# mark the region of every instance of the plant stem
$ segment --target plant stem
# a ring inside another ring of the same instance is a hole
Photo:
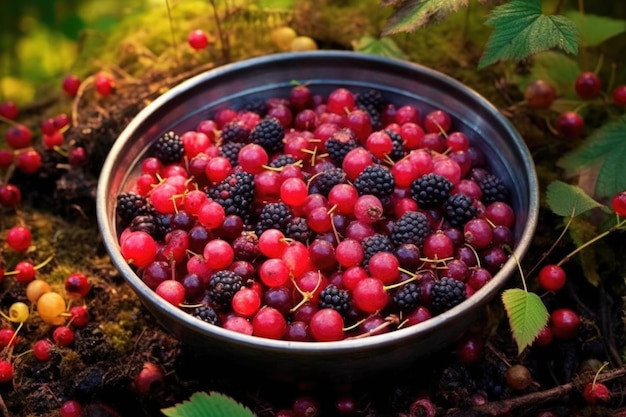
[[[180,60],[179,62],[177,43],[176,44],[175,37],[173,23],[173,19],[172,17],[170,5],[168,0],[165,0],[167,7],[168,16],[172,41],[172,45],[174,52],[174,56],[177,67],[180,67]]]
[[[565,234],[571,225],[575,216],[573,215],[569,217],[568,221],[560,234],[548,250],[544,253],[540,259],[526,275],[529,276],[541,265],[542,265],[545,260],[552,252],[565,235]]]
[[[609,229],[586,242],[568,254],[563,257],[556,265],[560,266],[571,259],[571,258],[584,249],[589,246],[621,228],[622,226],[626,225],[626,218]]]
[[[226,63],[230,61],[230,50],[228,41],[228,37],[225,34],[222,28],[220,19],[216,4],[214,0],[210,0],[213,9],[214,17],[215,22],[218,33],[220,40],[222,52],[222,57]]]
[[[562,8],[564,3],[564,0],[559,0],[554,10],[553,14],[560,14]]]

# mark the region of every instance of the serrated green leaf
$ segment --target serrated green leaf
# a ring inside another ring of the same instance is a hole
[[[567,154],[557,161],[557,165],[573,174],[580,172],[582,169],[594,166],[598,166],[598,177],[595,189],[596,196],[605,197],[610,197],[626,188],[626,175],[624,175],[624,161],[626,161],[626,114],[615,121],[606,124],[594,132],[585,140],[581,146]]]
[[[468,7],[468,0],[404,0],[402,1],[389,1],[381,3],[383,6],[392,5],[395,9],[382,32],[383,35],[397,34],[403,32],[412,32],[434,21],[438,21],[457,11],[462,7]]]
[[[581,43],[586,46],[596,46],[626,31],[626,20],[613,19],[608,17],[586,14],[581,14],[580,12],[572,10],[565,13],[565,16],[572,20],[578,29],[580,35]]]
[[[537,294],[517,288],[513,288],[504,291],[501,296],[508,318],[513,337],[518,347],[519,354],[536,339],[537,336],[546,325],[548,321],[549,314],[542,300]]]
[[[406,56],[393,39],[387,37],[379,38],[375,38],[371,36],[365,36],[353,42],[353,49],[356,51],[387,57],[402,59],[404,59]]]
[[[572,222],[569,228],[569,234],[576,246],[579,247],[598,235],[598,231],[597,227],[594,223],[583,217]],[[601,279],[598,270],[598,265],[596,253],[596,250],[583,250],[577,254],[585,277],[591,285],[598,286]],[[595,245],[599,244],[601,242],[596,242]]]
[[[189,400],[180,403],[175,406],[160,410],[166,417],[255,417],[250,409],[242,405],[229,396],[215,392],[211,392],[208,394],[204,392],[197,392],[192,395]]]
[[[483,68],[500,60],[520,60],[536,53],[554,48],[558,48],[575,56],[578,52],[578,34],[574,23],[562,15],[546,15],[542,13],[541,0],[513,0],[494,9],[485,24],[494,28],[486,47],[485,52],[478,65],[478,69]]]
[[[564,217],[577,216],[591,209],[604,206],[591,197],[580,187],[560,181],[554,181],[548,185],[546,192],[546,201],[551,210],[556,214]]]

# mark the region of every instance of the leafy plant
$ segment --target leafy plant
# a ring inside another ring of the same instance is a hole
[[[189,400],[172,407],[167,408],[160,410],[166,417],[254,417],[254,413],[248,408],[242,405],[229,396],[215,392],[205,393],[207,392],[197,392],[192,395]]]
[[[564,15],[547,15],[542,12],[541,0],[513,0],[493,9],[485,24],[494,28],[483,55],[478,64],[478,70],[501,60],[521,60],[539,52],[557,48],[574,55],[578,54],[578,31],[573,21]],[[414,31],[470,5],[468,0],[382,0],[382,6],[390,6],[395,9],[383,31],[383,35]]]

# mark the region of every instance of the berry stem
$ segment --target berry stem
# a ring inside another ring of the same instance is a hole
[[[12,126],[17,126],[20,124],[10,119],[3,117],[5,116],[0,116],[0,121],[1,121],[8,124]]]
[[[527,272],[527,276],[530,276],[539,266],[543,264],[546,259],[552,252],[563,238],[565,234],[571,225],[575,216],[573,214],[569,217],[568,221],[560,234],[550,247],[542,256],[538,262],[533,266],[529,272]]]
[[[222,57],[226,63],[230,61],[230,52],[228,39],[221,27],[221,20],[218,13],[216,4],[214,0],[210,0],[213,9],[214,19],[216,26],[217,31],[220,39],[222,52]]]
[[[167,8],[168,17],[170,29],[170,32],[172,40],[172,45],[174,52],[174,58],[177,67],[180,67],[180,60],[179,60],[177,44],[175,38],[173,20],[169,0],[165,0],[165,1]]]
[[[592,387],[594,387],[594,389],[597,382],[598,377],[604,368],[606,368],[609,364],[609,362],[605,361],[597,371],[594,376],[594,378],[592,382]]]
[[[557,264],[559,266],[563,265],[564,263],[568,261],[574,256],[581,251],[587,247],[598,241],[612,233],[619,230],[626,225],[626,218],[609,229],[586,242],[568,254],[563,257]]]

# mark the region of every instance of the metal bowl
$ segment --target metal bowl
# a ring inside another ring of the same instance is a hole
[[[486,304],[496,296],[517,269],[515,258],[522,259],[528,249],[536,227],[538,212],[538,183],[531,155],[519,133],[501,113],[478,93],[446,75],[413,63],[352,52],[334,51],[314,51],[268,55],[222,66],[191,78],[165,93],[141,111],[123,131],[112,148],[102,168],[97,191],[97,217],[104,244],[113,263],[147,308],[166,329],[191,346],[236,363],[247,363],[270,372],[321,374],[351,377],[365,373],[399,368],[447,347],[483,312]],[[412,103],[423,112],[443,108],[453,117],[455,130],[463,130],[488,159],[491,171],[500,176],[510,189],[516,217],[514,254],[489,283],[461,304],[420,324],[371,337],[333,342],[296,342],[248,336],[205,323],[163,300],[145,284],[121,256],[116,225],[116,195],[129,189],[139,164],[156,138],[170,130],[181,132],[195,129],[200,121],[209,118],[220,108],[241,106],[244,102],[277,96],[285,97],[295,81],[305,82],[318,93],[325,94],[338,87],[346,87],[356,91],[372,88],[380,90],[387,100],[397,105]]]

